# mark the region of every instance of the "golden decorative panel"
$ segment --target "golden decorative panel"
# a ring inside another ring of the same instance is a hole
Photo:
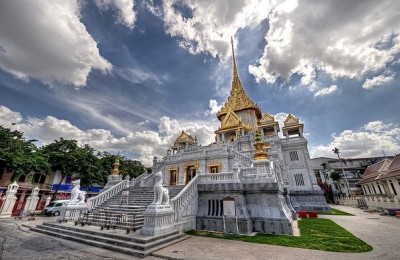
[[[199,169],[199,165],[200,166],[198,162],[197,162],[191,161],[193,162],[187,162],[183,164],[183,168],[186,169],[190,166],[192,166],[196,168],[197,169]]]
[[[217,171],[218,173],[222,171],[222,164],[219,162],[212,162],[207,164],[208,173],[211,173],[211,168],[214,167],[218,167],[218,171]]]

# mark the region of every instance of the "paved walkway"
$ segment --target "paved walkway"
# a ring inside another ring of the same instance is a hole
[[[376,213],[368,213],[356,208],[341,206],[334,207],[353,214],[356,216],[320,216],[331,219],[373,247],[373,251],[365,253],[339,253],[286,247],[257,244],[235,241],[194,236],[186,240],[156,252],[156,256],[150,257],[145,259],[158,259],[157,256],[169,259],[249,259],[303,260],[323,259],[346,260],[371,259],[400,260],[400,220],[392,216],[381,216]],[[135,258],[103,249],[96,248],[81,244],[31,232],[23,226],[40,224],[44,221],[56,221],[52,218],[40,217],[36,221],[16,220],[6,220],[25,229],[24,234],[37,248],[30,248],[28,252],[23,248],[19,248],[19,244],[24,245],[20,235],[12,234],[17,244],[13,248],[12,252],[4,252],[5,259],[59,259],[60,254],[55,253],[53,258],[51,252],[63,251],[68,248],[73,250],[63,258],[70,259],[135,259]],[[48,246],[44,249],[37,241],[41,241]],[[1,238],[7,230],[3,229],[0,235]],[[43,258],[36,258],[40,253]],[[0,227],[4,224],[0,222]],[[33,239],[34,235],[38,239]],[[53,248],[52,244],[57,245]]]
[[[326,215],[322,217],[331,219],[373,247],[373,251],[365,253],[339,253],[305,249],[266,245],[219,239],[200,237],[194,237],[169,247],[156,252],[157,255],[174,259],[256,259],[293,260],[327,259],[346,260],[369,259],[400,260],[400,220],[392,216],[381,216],[376,213],[368,213],[356,208],[341,206],[335,206],[335,208],[354,214],[356,216],[330,216]]]

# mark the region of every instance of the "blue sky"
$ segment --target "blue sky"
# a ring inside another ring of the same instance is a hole
[[[229,94],[232,71],[230,37],[234,39],[240,78],[247,94],[263,111],[275,115],[277,120],[283,120],[289,112],[304,122],[311,156],[334,156],[331,151],[334,146],[340,148],[344,157],[381,156],[383,150],[387,155],[400,152],[399,102],[400,38],[400,2],[394,1],[346,1],[201,1],[185,0],[145,1],[123,0],[71,1],[9,1],[0,2],[0,124],[24,131],[28,137],[39,139],[38,145],[46,144],[62,137],[89,144],[96,149],[118,153],[150,164],[152,156],[163,156],[182,129],[198,137],[200,143],[206,145],[214,140],[213,132],[220,125],[215,115]]]

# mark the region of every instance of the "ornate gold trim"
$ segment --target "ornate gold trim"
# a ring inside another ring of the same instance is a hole
[[[196,168],[196,170],[198,170],[200,165],[199,164],[198,162],[192,161],[191,162],[187,162],[183,164],[183,167],[185,171],[186,171],[189,166],[192,166]]]
[[[208,173],[211,173],[211,167],[218,167],[218,172],[222,172],[222,164],[219,162],[212,162],[207,164]]]

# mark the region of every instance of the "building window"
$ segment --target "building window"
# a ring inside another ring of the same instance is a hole
[[[289,152],[290,156],[290,160],[293,161],[298,161],[299,160],[297,151],[291,151]]]
[[[213,173],[218,173],[219,171],[219,167],[217,166],[211,166],[210,168],[210,172]]]
[[[397,197],[397,192],[394,186],[392,181],[390,180],[389,182],[395,196],[396,195]]]
[[[294,174],[295,180],[296,185],[299,186],[304,186],[304,182],[303,175],[301,174]]]
[[[377,185],[378,187],[379,193],[382,194],[383,194],[381,188],[379,184]]]
[[[223,201],[221,200],[217,200],[211,199],[213,200],[208,200],[208,216],[222,216],[223,214]]]

